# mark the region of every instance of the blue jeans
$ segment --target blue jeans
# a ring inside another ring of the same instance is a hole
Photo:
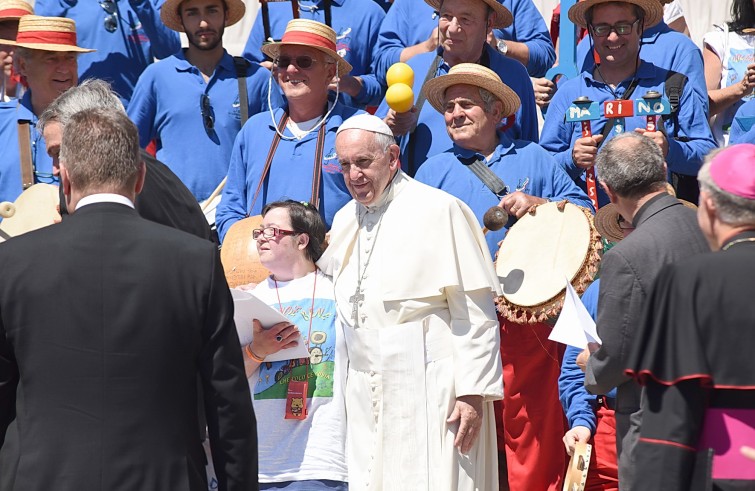
[[[260,490],[274,490],[297,491],[348,491],[348,483],[339,481],[325,480],[305,480],[303,481],[292,481],[273,483],[259,483]]]

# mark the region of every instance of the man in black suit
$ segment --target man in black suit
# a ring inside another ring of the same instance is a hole
[[[707,243],[698,226],[695,212],[667,193],[665,163],[659,147],[650,138],[634,133],[627,133],[614,138],[604,145],[596,160],[600,183],[623,218],[635,227],[634,231],[604,255],[600,269],[601,281],[598,305],[597,329],[603,343],[589,358],[586,368],[586,388],[595,395],[607,394],[612,388],[617,387],[616,408],[616,436],[619,461],[619,483],[622,490],[632,490],[633,473],[637,471],[633,456],[639,432],[641,388],[625,375],[624,371],[635,334],[640,325],[642,311],[649,291],[661,266],[707,250]]]
[[[140,155],[147,168],[144,186],[134,204],[140,215],[146,219],[188,232],[205,239],[217,241],[216,235],[211,229],[196,199],[175,174],[164,164],[142,150]],[[37,130],[45,136],[47,145],[46,149],[53,161],[53,173],[58,173],[58,157],[63,130],[71,116],[77,112],[98,108],[126,113],[118,96],[104,80],[90,79],[69,89],[54,100],[41,115],[37,124]],[[65,217],[67,213],[64,198],[61,191],[61,214]]]
[[[233,305],[216,249],[212,243],[143,219],[133,210],[133,202],[144,183],[145,167],[140,158],[137,130],[123,113],[94,110],[74,114],[66,126],[61,145],[61,180],[71,216],[61,223],[19,236],[0,245],[0,426],[0,443],[11,420],[17,419],[21,453],[15,479],[17,490],[92,490],[123,491],[207,490],[199,431],[197,376],[201,377],[205,410],[219,490],[257,490],[256,425],[233,318]],[[16,389],[20,382],[24,403],[16,410]]]

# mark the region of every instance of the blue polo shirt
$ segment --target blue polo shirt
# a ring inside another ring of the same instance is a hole
[[[438,24],[438,20],[432,8],[422,0],[395,0],[387,14],[381,27],[378,43],[378,58],[375,71],[385,84],[384,75],[390,66],[400,60],[400,53],[405,48],[426,40]],[[532,77],[542,77],[555,62],[556,56],[544,19],[531,0],[503,0],[500,2],[512,12],[514,20],[513,24],[505,29],[497,29],[493,31],[497,38],[525,43],[529,49],[529,61],[526,69]]]
[[[687,83],[693,88],[706,113],[708,112],[708,97],[705,79],[702,53],[700,49],[689,37],[670,28],[665,22],[661,21],[659,24],[645,30],[642,35],[640,55],[641,59],[662,69],[675,71],[686,75],[688,79]],[[578,44],[576,57],[579,72],[592,71],[595,65],[592,46],[588,35]]]
[[[386,13],[375,2],[368,0],[331,0],[332,27],[336,33],[336,47],[338,54],[351,64],[353,68],[349,75],[361,77],[363,84],[360,94],[355,98],[342,94],[340,100],[345,105],[355,107],[364,107],[368,105],[377,105],[383,97],[384,91],[373,72],[372,68],[379,29]],[[287,24],[292,18],[291,2],[268,3],[270,22],[270,34],[275,40],[280,40],[284,33]],[[264,61],[265,57],[261,50],[264,39],[264,29],[260,10],[251,31],[243,55],[251,60],[259,62]],[[322,0],[300,0],[300,18],[314,20],[325,24],[324,6]]]
[[[558,384],[559,388],[559,395],[570,429],[580,425],[589,428],[592,434],[595,433],[597,422],[595,412],[597,408],[597,396],[590,394],[584,386],[585,374],[576,364],[576,359],[582,350],[571,346],[567,346],[562,363]],[[598,297],[600,280],[596,279],[583,293],[581,300],[593,319],[597,319]],[[612,398],[616,398],[616,389],[612,389],[607,396]]]
[[[96,1],[60,0],[36,0],[34,7],[36,15],[66,17],[76,21],[78,45],[98,51],[80,54],[78,58],[78,70],[80,80],[91,78],[103,79],[111,83],[114,89],[120,96],[123,102],[127,106],[139,76],[154,58],[162,59],[171,55],[180,49],[180,41],[178,33],[166,27],[160,19],[160,10],[165,0],[113,0],[117,9],[118,28],[110,34],[105,28],[104,23],[109,14]]]
[[[27,91],[21,99],[0,103],[0,201],[15,201],[23,190],[21,178],[20,156],[18,140],[18,121],[25,120],[31,122],[29,127],[31,147],[31,155],[34,172],[34,183],[58,184],[58,179],[52,176],[52,159],[47,155],[45,142],[41,133],[36,129],[37,117],[33,112],[31,102],[31,91]]]
[[[243,128],[236,139],[232,152],[227,183],[223,191],[222,199],[216,210],[217,230],[221,243],[232,224],[248,216],[259,215],[265,203],[285,199],[311,201],[312,182],[318,134],[316,129],[300,140],[280,140],[268,174],[255,203],[253,201],[276,130],[268,112],[255,115]],[[329,230],[336,212],[352,199],[345,184],[335,148],[336,130],[346,119],[363,111],[337,103],[327,120],[321,167],[321,179],[318,208]],[[283,114],[283,108],[274,110],[275,125],[279,123]],[[282,134],[291,138],[292,134],[287,127]]]
[[[233,59],[226,51],[207,84],[198,69],[186,60],[185,54],[182,50],[174,55],[148,67],[140,78],[127,111],[139,130],[140,143],[144,148],[155,138],[157,145],[156,157],[170,167],[200,202],[206,199],[227,174],[233,142],[241,128],[238,84]],[[256,63],[249,63],[246,82],[250,116],[267,110],[268,87],[270,72]],[[209,131],[205,127],[200,104],[203,95],[208,95],[214,120],[214,129]],[[271,92],[271,101],[274,107],[282,106],[282,102],[278,87],[274,85]]]
[[[741,143],[751,143],[755,144],[755,99],[751,99],[739,107],[732,121],[729,138],[729,145]]]
[[[582,189],[586,189],[584,170],[575,165],[572,158],[572,149],[575,141],[582,136],[580,123],[565,122],[565,117],[568,108],[577,97],[586,96],[599,103],[602,115],[604,102],[622,97],[632,79],[625,80],[616,88],[614,96],[607,84],[595,79],[590,72],[583,72],[580,77],[569,80],[562,85],[553,97],[542,131],[540,141],[541,146],[553,154],[559,164],[577,183]],[[666,160],[669,170],[682,174],[696,176],[705,155],[716,146],[709,126],[706,112],[699,102],[691,85],[686,83],[680,101],[678,117],[679,133],[673,138],[674,125],[671,119],[657,126],[671,136],[668,142],[669,150]],[[667,75],[667,71],[652,64],[642,61],[636,73],[637,86],[631,97],[632,101],[641,98],[647,91],[654,90],[663,94]],[[636,128],[645,128],[647,119],[643,115],[625,118],[625,131],[632,131]],[[607,121],[604,117],[591,123],[593,135],[600,134]],[[601,186],[597,186],[599,206],[606,205],[610,201]],[[616,135],[612,129],[604,142]]]
[[[481,225],[486,211],[490,208],[499,204],[500,200],[468,167],[460,162],[459,157],[466,158],[474,157],[484,162],[507,185],[509,193],[519,190],[527,194],[556,201],[567,199],[572,203],[592,209],[590,201],[584,193],[556,163],[551,155],[535,143],[518,140],[514,141],[505,135],[499,133],[500,141],[492,156],[488,159],[484,156],[454,145],[452,149],[428,159],[417,172],[415,180],[445,191],[463,201],[472,209]],[[515,219],[511,217],[505,227],[498,231],[489,231],[485,237],[493,258],[499,249],[498,243],[504,238],[509,227],[515,223]]]
[[[485,43],[482,63],[499,75],[503,82],[519,95],[522,104],[515,114],[502,120],[498,128],[511,138],[538,142],[538,122],[532,84],[526,71],[521,63],[503,56]],[[448,135],[443,115],[437,111],[426,101],[420,113],[415,131],[411,134],[402,135],[397,139],[402,151],[401,156],[402,168],[411,174],[412,167],[416,171],[428,158],[446,151],[453,143]],[[415,74],[413,89],[415,101],[420,93],[425,77],[438,54],[443,54],[440,47],[437,52],[426,53],[413,57],[408,63],[413,69]],[[451,68],[441,59],[435,70],[435,77],[446,74]],[[384,99],[375,114],[383,119],[390,109],[387,103]],[[413,162],[409,163],[411,154],[414,156]]]

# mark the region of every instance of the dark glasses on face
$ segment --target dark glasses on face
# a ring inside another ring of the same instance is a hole
[[[631,23],[625,22],[612,25],[605,24],[593,25],[591,26],[594,37],[600,37],[600,38],[609,36],[612,31],[619,35],[627,35],[631,33],[634,27],[639,22],[640,18]]]
[[[214,118],[209,97],[205,94],[200,95],[200,108],[204,126],[207,131],[212,131],[214,128]]]
[[[109,14],[104,20],[103,25],[106,30],[111,33],[117,31],[118,24],[117,7],[114,0],[100,0],[99,3],[100,7],[107,13]]]
[[[286,69],[291,63],[294,63],[296,67],[306,70],[312,68],[313,65],[319,61],[307,55],[302,55],[294,57],[286,56],[279,56],[276,61],[276,65],[280,68]]]

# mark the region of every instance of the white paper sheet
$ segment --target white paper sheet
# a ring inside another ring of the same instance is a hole
[[[263,326],[269,327],[280,322],[290,322],[290,320],[277,310],[268,305],[249,292],[236,289],[231,289],[232,296],[234,301],[234,318],[240,342],[243,346],[252,342],[253,336],[253,319],[258,319]],[[297,346],[279,351],[266,357],[264,361],[268,362],[302,358],[308,358],[309,354],[303,338],[300,334]]]
[[[601,342],[596,330],[596,324],[592,318],[569,281],[567,279],[566,284],[566,294],[562,310],[556,323],[549,336],[549,339],[567,345],[583,349],[587,347],[588,342],[594,342],[600,344]]]

